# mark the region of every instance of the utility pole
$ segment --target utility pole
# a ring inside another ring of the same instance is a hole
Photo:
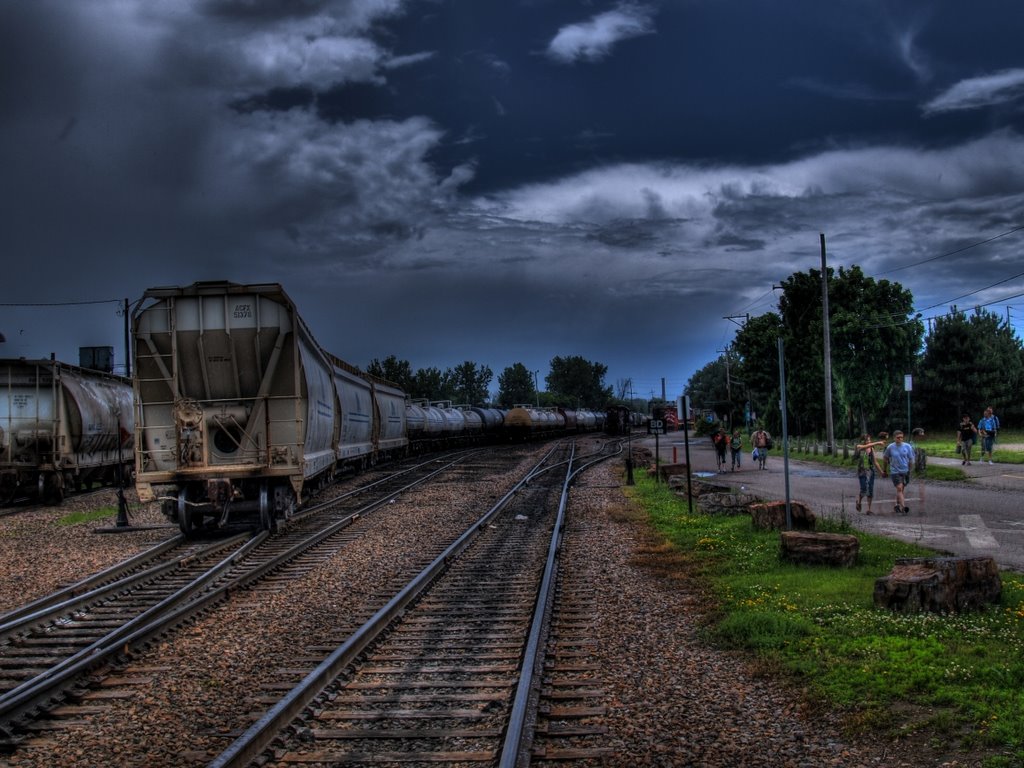
[[[731,431],[732,427],[731,414],[732,416],[731,384],[729,350],[729,345],[723,350],[718,350],[719,352],[724,354],[725,360],[726,381],[727,393],[727,402],[728,430]]]
[[[130,326],[129,301],[126,297],[123,302],[124,324],[125,367],[125,377],[131,378],[131,361],[130,338]]]
[[[824,349],[824,378],[825,400],[826,434],[827,451],[830,456],[834,453],[834,431],[832,407],[832,384],[828,293],[828,281],[826,259],[825,235],[821,232],[820,237],[821,261],[822,298]]]

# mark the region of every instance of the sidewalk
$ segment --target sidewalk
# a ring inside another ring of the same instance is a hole
[[[1020,499],[1024,488],[1024,465],[1005,463],[961,465],[958,459],[929,457],[930,464],[964,469],[965,481],[929,481],[914,475],[905,501],[912,514],[899,516],[893,512],[894,489],[889,478],[876,478],[873,516],[856,512],[855,504],[859,488],[853,464],[837,467],[794,456],[789,457],[787,477],[785,460],[775,452],[768,459],[765,471],[759,470],[748,449],[743,452],[740,470],[732,471],[727,457],[726,472],[718,473],[715,453],[708,438],[690,438],[689,452],[691,473],[717,485],[774,499],[785,499],[787,483],[791,498],[809,503],[818,515],[848,519],[856,528],[927,546],[937,550],[965,556],[990,555],[1001,565],[1024,573],[1024,516]],[[659,464],[686,462],[682,432],[658,436]],[[654,451],[656,441],[654,436],[641,435],[632,441]]]

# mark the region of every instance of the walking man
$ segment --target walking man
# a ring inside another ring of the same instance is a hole
[[[999,423],[998,418],[994,416],[992,407],[987,407],[982,418],[977,425],[978,431],[982,441],[981,454],[981,460],[984,461],[986,452],[988,455],[988,462],[991,466],[995,439],[998,431]]]
[[[767,452],[770,446],[772,439],[771,435],[761,426],[752,436],[752,440],[759,466],[759,469],[766,470],[766,464]]]
[[[893,509],[897,513],[907,514],[909,510],[905,503],[905,489],[910,481],[910,473],[915,461],[915,453],[912,446],[904,442],[904,436],[902,431],[896,430],[893,435],[894,441],[887,446],[883,454],[884,469],[883,476],[889,475],[896,490],[896,504]]]

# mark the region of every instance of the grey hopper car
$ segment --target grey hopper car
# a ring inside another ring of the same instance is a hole
[[[362,372],[322,349],[279,284],[245,285],[219,282],[149,289],[132,317],[137,414],[135,432],[137,490],[142,501],[162,498],[164,511],[187,535],[200,528],[217,527],[233,522],[256,522],[270,529],[276,520],[290,516],[310,490],[330,480],[339,469],[364,467],[405,452],[407,447],[405,395],[396,387]]]
[[[126,378],[50,360],[0,359],[0,500],[7,502],[20,495],[36,496],[47,503],[59,503],[68,491],[94,484],[129,480],[133,461],[131,437],[134,426],[131,383]]]

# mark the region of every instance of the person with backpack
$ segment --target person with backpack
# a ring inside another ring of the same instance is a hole
[[[999,419],[994,415],[992,407],[985,408],[983,417],[978,423],[977,428],[981,438],[981,460],[984,461],[986,452],[988,455],[988,464],[993,464],[992,460],[995,440],[999,429]]]
[[[735,429],[729,442],[729,446],[731,454],[732,466],[732,471],[735,471],[741,467],[742,445],[742,439],[740,429]]]
[[[728,445],[728,437],[724,429],[720,427],[713,435],[712,440],[716,454],[718,471],[719,473],[723,473],[726,459],[726,452]]]

